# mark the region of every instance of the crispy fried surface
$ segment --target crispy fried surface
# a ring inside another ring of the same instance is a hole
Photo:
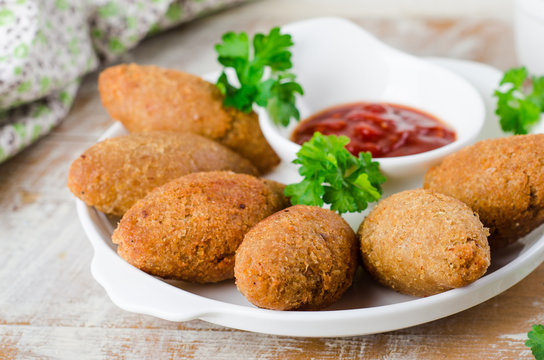
[[[256,112],[244,113],[232,108],[225,109],[233,118],[231,131],[227,132],[223,138],[217,140],[217,141],[235,151],[251,161],[259,169],[262,174],[267,172],[279,164],[280,160],[267,142],[263,135],[258,120]]]
[[[381,201],[371,212],[362,223],[357,234],[360,239],[364,265],[368,272],[381,283],[399,292],[417,296],[426,296],[467,285],[479,278],[485,273],[490,263],[490,251],[487,239],[487,229],[483,227],[476,214],[465,204],[454,198],[427,190],[420,189],[401,192]]]
[[[445,158],[441,164],[429,170],[425,177],[424,187],[456,198],[467,204],[478,213],[483,224],[490,229],[489,243],[492,249],[502,247],[527,234],[544,221],[544,134],[522,135],[481,141]]]
[[[352,282],[357,265],[357,243],[354,232],[340,216],[329,210],[311,206],[297,205],[277,213],[260,222],[247,233],[242,244],[236,253],[235,270],[236,284],[241,293],[251,302],[257,306],[270,309],[284,310],[305,309],[319,309],[327,306],[338,300]]]
[[[189,133],[157,132],[135,133],[124,136],[108,139],[92,146],[73,162],[69,170],[68,187],[74,194],[86,203],[105,213],[121,216],[138,200],[142,198],[154,188],[180,176],[195,172],[219,170],[231,170],[235,172],[257,175],[257,170],[249,161],[227,148],[204,137]]]
[[[261,219],[289,205],[283,194],[283,186],[269,180],[264,180],[248,175],[229,172],[206,172],[186,175],[172,181],[154,190],[138,202],[124,215],[112,236],[112,241],[118,245],[118,254],[131,264],[148,273],[162,277],[203,283],[216,282],[233,277],[234,255],[246,232]]]
[[[109,67],[99,75],[99,90],[103,105],[112,117],[122,123],[130,132],[137,132],[153,130],[163,130],[195,133],[217,141],[234,150],[249,160],[263,173],[272,169],[280,160],[266,141],[259,127],[256,113],[245,114],[233,109],[226,109],[222,107],[223,96],[214,85],[196,76],[178,71],[160,68],[155,66],[142,66],[131,64]]]

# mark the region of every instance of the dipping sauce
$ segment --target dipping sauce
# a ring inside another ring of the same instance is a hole
[[[325,135],[345,135],[351,139],[346,149],[356,156],[361,152],[370,152],[374,158],[403,156],[421,153],[438,148],[453,142],[456,138],[455,132],[433,116],[413,108],[399,105],[383,103],[353,103],[333,107],[316,114],[302,121],[295,129],[290,139],[299,144],[309,141],[315,132],[319,132]]]

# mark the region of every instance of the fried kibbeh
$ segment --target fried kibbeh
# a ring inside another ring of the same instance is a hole
[[[218,282],[233,277],[235,252],[247,231],[265,217],[288,206],[288,201],[283,194],[283,185],[270,180],[261,179],[250,175],[216,171],[196,173],[183,176],[155,189],[126,212],[112,236],[112,241],[118,245],[118,254],[129,263],[146,272],[160,277],[202,283]]]
[[[358,244],[354,232],[344,219],[334,212],[314,206],[296,205],[274,214],[261,221],[248,232],[236,253],[235,268],[236,285],[241,293],[253,304],[263,308],[279,310],[314,310],[324,308],[339,299],[352,282],[358,262]]]
[[[521,135],[480,141],[447,157],[437,166],[428,171],[424,180],[424,188],[455,197],[468,205],[478,213],[483,224],[490,229],[489,243],[492,249],[504,247],[527,234],[544,222],[544,133],[533,135]]]
[[[490,250],[487,239],[488,231],[482,224],[477,215],[465,204],[454,198],[427,190],[419,189],[404,191],[393,195],[379,202],[362,223],[357,233],[360,240],[364,267],[374,278],[384,285],[402,293],[417,296],[428,296],[470,284],[485,274],[490,262]]]
[[[223,96],[216,86],[197,76],[175,70],[165,69],[154,66],[142,66],[131,64],[109,67],[100,74],[98,86],[103,105],[113,119],[118,120],[131,132],[158,130],[195,133],[216,141],[232,149],[251,161],[262,173],[266,173],[281,161],[265,139],[261,131],[256,112],[244,113],[232,108],[223,108]]]
[[[231,150],[207,138],[190,133],[156,132],[134,133],[124,136],[107,139],[91,147],[72,163],[69,171],[68,186],[72,193],[89,205],[93,206],[104,213],[121,216],[138,200],[142,198],[154,188],[183,175],[196,172],[219,170],[232,170],[233,172],[257,175],[258,171],[250,162]]]

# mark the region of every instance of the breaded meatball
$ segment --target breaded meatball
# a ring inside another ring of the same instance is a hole
[[[467,205],[452,197],[422,189],[404,191],[393,195],[381,201],[364,220],[357,233],[360,240],[364,267],[376,279],[382,284],[402,293],[418,296],[427,296],[467,285],[484,275],[490,263],[490,250],[487,240],[488,230],[484,228],[477,215]]]
[[[489,243],[492,249],[503,247],[525,235],[544,222],[544,134],[514,136],[481,141],[447,157],[437,166],[427,172],[424,182],[424,187],[456,198],[467,204],[478,213],[483,224],[490,229]]]
[[[195,133],[219,142],[237,152],[249,160],[264,174],[278,164],[280,160],[266,141],[258,124],[258,117],[254,112],[244,113],[232,108],[223,108],[223,96],[215,86],[197,76],[174,70],[164,69],[154,66],[142,66],[132,64],[114,66],[106,69],[99,76],[99,90],[104,107],[114,119],[119,121],[131,132],[158,130]]]
[[[235,270],[236,285],[242,294],[254,305],[264,308],[280,310],[290,310],[301,309],[306,310],[323,308],[338,300],[352,282],[357,265],[357,256],[358,248],[355,234],[349,225],[338,215],[334,212],[314,206],[296,205],[273,215],[260,222],[247,233],[242,244],[236,253]]]
[[[137,133],[105,140],[91,147],[72,163],[68,177],[68,186],[71,191],[88,205],[93,206],[105,213],[121,216],[138,200],[142,198],[154,188],[188,173],[218,170],[231,170],[238,173],[258,174],[257,170],[250,162],[231,150],[211,140],[191,133],[150,132],[148,133]]]
[[[235,252],[247,231],[258,222],[267,216],[288,206],[288,201],[283,195],[283,186],[275,182],[258,178],[248,175],[229,172],[202,172],[183,176],[155,189],[126,212],[112,236],[113,243],[118,244],[118,254],[129,263],[148,273],[166,278],[203,283],[216,282],[233,277],[234,259]]]

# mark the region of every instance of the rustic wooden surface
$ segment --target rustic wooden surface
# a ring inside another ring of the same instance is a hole
[[[68,167],[73,159],[93,143],[112,123],[101,106],[96,88],[96,73],[86,77],[68,118],[51,134],[0,167],[0,359],[161,359],[172,358],[195,359],[358,359],[529,359],[533,357],[524,344],[527,332],[534,323],[544,322],[544,265],[506,292],[476,307],[441,320],[394,332],[361,337],[312,339],[271,336],[234,330],[198,321],[176,323],[127,312],[116,307],[92,277],[89,268],[93,251],[77,219],[73,198],[65,186]],[[150,39],[126,56],[124,61],[155,64],[201,74],[217,69],[212,46],[226,30],[265,30],[274,25],[318,15],[341,15],[355,21],[389,44],[414,54],[452,57],[480,61],[504,69],[516,65],[508,1],[484,1],[472,11],[470,1],[445,1],[445,9],[432,5],[443,2],[413,1],[419,8],[406,5],[411,2],[388,0],[386,4],[400,4],[389,11],[383,4],[375,9],[370,1],[362,1],[359,8],[354,1],[325,2],[295,1],[259,1],[207,17]]]

